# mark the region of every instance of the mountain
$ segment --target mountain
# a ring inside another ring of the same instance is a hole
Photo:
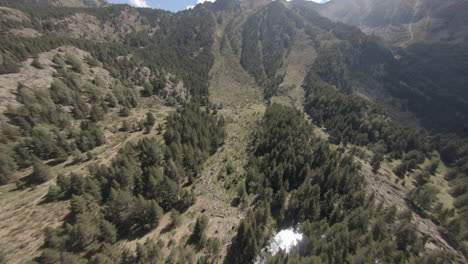
[[[311,7],[330,19],[357,26],[367,34],[376,36],[382,40],[392,52],[398,61],[397,65],[389,76],[387,84],[384,90],[388,91],[399,103],[391,99],[391,104],[403,104],[403,109],[408,109],[416,115],[422,125],[431,129],[444,129],[463,134],[467,131],[465,125],[466,110],[464,103],[468,97],[463,91],[467,81],[463,76],[466,72],[466,50],[468,22],[464,16],[464,11],[468,9],[466,1],[434,1],[430,0],[412,1],[399,1],[334,0],[321,5],[304,1],[293,1],[294,4],[307,8]],[[451,124],[447,123],[445,118],[440,116],[449,113],[458,120]]]
[[[39,4],[42,5],[47,5],[67,7],[87,7],[91,8],[102,7],[110,4],[107,0],[23,0],[25,1],[20,1],[20,4],[24,4],[35,5]],[[8,0],[2,1],[7,4],[11,4],[18,3],[18,1],[10,0]]]
[[[420,42],[398,46],[364,32],[356,26],[334,21],[321,15],[316,8],[326,8],[307,1],[225,0],[205,3],[177,13],[125,5],[65,5],[52,2],[0,0],[0,185],[1,228],[0,237],[0,263],[257,263],[465,263],[467,254],[466,224],[468,159],[467,124],[465,42]],[[272,252],[271,240],[283,229],[302,234],[303,239],[289,251]]]
[[[109,5],[108,1],[106,0],[47,0],[50,4],[58,6],[78,7],[84,6],[92,8],[106,6],[104,5]]]
[[[436,0],[333,0],[324,4],[316,5],[316,9],[323,15],[333,20],[338,21],[360,27],[365,33],[376,35],[393,44],[398,45],[406,45],[417,42],[467,43],[468,37],[468,22],[465,15],[468,8],[468,2],[461,0],[438,1]]]
[[[85,7],[94,8],[109,5],[109,2],[106,0],[32,0],[40,4],[50,4],[55,6],[76,7]]]

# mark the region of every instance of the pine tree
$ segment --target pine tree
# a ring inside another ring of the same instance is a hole
[[[146,126],[152,127],[155,123],[156,122],[156,118],[154,116],[151,112],[148,112],[146,115]]]
[[[53,179],[54,176],[50,168],[46,165],[40,160],[36,158],[33,161],[33,171],[31,175],[31,178],[33,182],[41,184],[50,180]]]
[[[130,109],[127,107],[125,106],[120,110],[119,115],[122,117],[128,117],[130,114]]]
[[[212,258],[214,258],[219,254],[221,246],[221,243],[219,239],[217,238],[209,238],[207,242],[207,246],[206,247],[208,255]]]
[[[193,236],[193,240],[198,246],[203,247],[206,243],[206,236],[205,232],[209,222],[209,218],[205,215],[202,215],[197,218],[192,236]]]
[[[100,105],[99,106],[94,104],[91,106],[90,115],[90,120],[95,123],[103,120],[104,118],[104,112]]]
[[[81,62],[77,57],[70,53],[66,53],[65,55],[66,57],[66,61],[71,65],[73,70],[80,73],[83,72],[83,66]]]
[[[429,211],[431,211],[432,207],[437,200],[438,200],[437,195],[440,192],[437,187],[434,186],[430,184],[424,184],[426,185],[418,186],[414,189],[408,194],[409,199],[411,200],[417,205],[423,209]]]
[[[372,167],[372,171],[374,174],[377,173],[380,168],[381,164],[382,160],[383,162],[384,157],[382,153],[375,153],[371,160],[370,164]]]
[[[150,82],[146,82],[143,87],[142,94],[142,95],[147,97],[151,96],[155,94],[155,91],[153,86]]]
[[[405,175],[408,169],[408,168],[407,164],[403,162],[404,163],[402,163],[396,167],[393,171],[398,177],[403,178],[404,178]]]
[[[182,222],[182,219],[179,212],[177,210],[173,209],[172,209],[170,213],[171,222],[171,226],[172,228],[176,228],[179,227]]]
[[[17,170],[17,165],[15,161],[11,156],[11,155],[7,154],[4,150],[0,149],[0,185],[6,184],[12,180],[14,172]]]
[[[70,238],[71,248],[75,250],[81,251],[89,249],[96,248],[98,239],[101,236],[100,229],[97,223],[96,223],[93,215],[89,213],[82,213],[77,216],[75,224],[67,227]]]
[[[122,123],[120,130],[124,132],[126,132],[130,131],[130,126],[127,120],[123,120]]]

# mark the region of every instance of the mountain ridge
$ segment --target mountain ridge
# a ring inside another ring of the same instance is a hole
[[[1,9],[0,72],[2,99],[0,129],[0,202],[6,209],[0,213],[2,221],[0,258],[13,263],[32,260],[36,263],[143,263],[164,261],[177,263],[247,263],[255,261],[273,235],[284,227],[297,226],[305,239],[288,255],[283,251],[274,256],[265,256],[267,263],[299,263],[313,261],[325,263],[363,263],[383,261],[390,263],[424,263],[441,259],[447,262],[464,263],[466,252],[466,185],[468,146],[465,135],[466,121],[463,84],[463,44],[415,44],[399,47],[362,32],[359,28],[321,16],[311,2],[220,0],[177,13],[153,9],[116,5],[93,8],[42,5],[0,0]],[[443,67],[447,57],[452,57],[450,67]],[[459,45],[448,54],[444,48]],[[414,121],[403,121],[402,112]],[[444,75],[456,80],[444,81]]]
[[[466,1],[460,0],[439,1],[431,0],[398,0],[394,1],[382,0],[377,1],[369,0],[333,0],[323,4],[315,4],[314,6],[317,11],[330,19],[354,25],[360,27],[366,34],[374,34],[395,45],[406,45],[417,42],[435,42],[458,43],[466,43],[468,39],[468,22],[463,14],[468,8]]]

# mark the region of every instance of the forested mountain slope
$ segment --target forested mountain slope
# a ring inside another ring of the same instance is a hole
[[[435,42],[458,43],[466,43],[468,39],[468,22],[466,18],[466,12],[468,8],[466,1],[460,0],[436,1],[438,0],[333,0],[321,5],[316,5],[316,9],[323,15],[331,19],[360,27],[365,32],[369,34],[374,34],[393,44],[405,44],[417,42]]]
[[[381,38],[392,49],[395,56],[399,61],[397,70],[400,74],[391,73],[387,78],[393,83],[384,88],[400,101],[391,104],[399,104],[417,114],[424,126],[432,128],[447,128],[451,131],[466,135],[466,104],[467,96],[466,92],[467,52],[468,21],[465,16],[468,11],[468,2],[460,0],[441,1],[425,0],[394,1],[380,0],[333,0],[323,4],[295,1],[298,5],[311,6],[321,14],[335,21],[339,21],[357,26],[366,33]],[[442,116],[448,115],[454,117],[455,122],[446,122]]]
[[[66,1],[49,1],[50,5],[31,0],[18,1],[0,0],[0,51],[0,184],[0,198],[2,226],[0,234],[0,263],[234,263],[464,263],[467,255],[467,178],[468,170],[467,113],[463,74],[466,70],[462,41],[447,51],[443,45],[409,46],[399,50],[351,25],[333,21],[320,15],[311,2],[220,0],[177,13],[119,5],[93,5],[102,1],[79,1],[86,6],[63,5]],[[275,233],[284,228],[294,228],[305,237],[290,253],[271,254],[264,250]],[[444,66],[449,53],[454,64]],[[402,116],[409,117],[412,122],[403,122]]]

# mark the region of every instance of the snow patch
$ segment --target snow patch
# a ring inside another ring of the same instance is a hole
[[[273,256],[277,254],[281,249],[287,253],[303,239],[303,234],[297,232],[291,228],[282,230],[275,235],[269,245],[266,246],[262,251],[259,257],[255,260],[255,264],[264,264],[266,260],[265,257],[269,255]]]

